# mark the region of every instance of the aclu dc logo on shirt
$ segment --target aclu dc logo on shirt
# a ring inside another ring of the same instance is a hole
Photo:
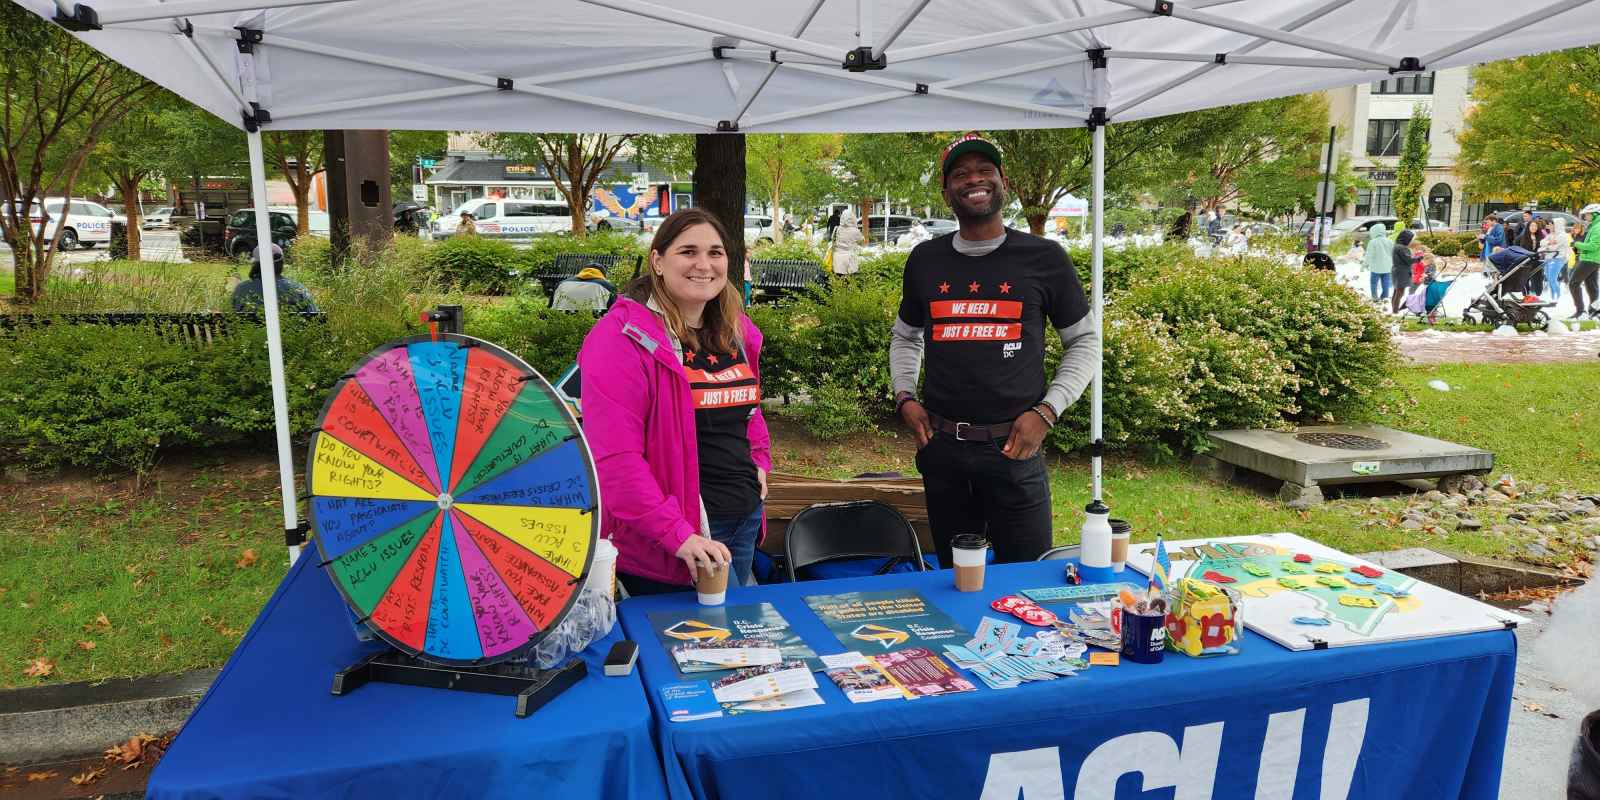
[[[1022,349],[1022,342],[1008,342],[1003,345],[1003,357],[1007,359],[1013,358],[1017,352]]]

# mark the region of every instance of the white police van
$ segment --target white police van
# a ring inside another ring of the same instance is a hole
[[[563,202],[493,198],[478,198],[465,203],[437,221],[435,235],[441,238],[456,234],[462,213],[471,213],[475,219],[477,234],[481,236],[508,238],[525,238],[537,235],[567,232],[571,230],[571,215],[568,205]]]
[[[111,236],[111,224],[114,220],[125,222],[125,218],[120,217],[104,206],[84,199],[72,199],[69,209],[64,198],[46,198],[42,204],[44,213],[49,219],[47,224],[41,215],[37,201],[29,214],[30,220],[35,226],[44,225],[46,237],[54,237],[58,229],[64,228],[61,233],[60,246],[61,250],[71,250],[80,247],[91,248],[98,244],[109,243]]]

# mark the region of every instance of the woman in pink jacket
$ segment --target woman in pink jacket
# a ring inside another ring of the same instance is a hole
[[[760,409],[759,358],[762,334],[742,311],[739,289],[728,279],[728,235],[719,220],[701,208],[676,212],[661,223],[649,248],[649,274],[635,281],[587,336],[577,358],[583,383],[584,431],[596,463],[603,509],[602,532],[618,547],[618,576],[631,595],[688,590],[694,569],[731,564],[737,584],[749,584],[753,551],[764,530],[763,502],[771,463],[768,431]]]

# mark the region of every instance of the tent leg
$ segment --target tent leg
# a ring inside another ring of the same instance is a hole
[[[266,190],[264,158],[261,133],[257,131],[246,133],[251,174],[252,205],[256,211],[255,220],[258,254],[261,265],[261,276],[279,471],[284,529],[287,533],[298,529],[297,495],[292,454],[276,280],[277,276],[271,252],[272,242]],[[287,549],[291,566],[300,556],[300,544],[289,544]]]
[[[1092,133],[1092,201],[1091,211],[1093,220],[1092,237],[1092,313],[1104,336],[1103,260],[1104,164],[1105,128],[1103,124],[1094,126]],[[1095,502],[1102,502],[1103,398],[1103,360],[1104,346],[1097,364],[1095,377],[1092,384],[1091,426],[1092,456],[1092,497]]]

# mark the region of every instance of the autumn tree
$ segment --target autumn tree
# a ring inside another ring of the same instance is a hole
[[[1423,187],[1429,151],[1429,131],[1431,122],[1427,104],[1417,103],[1407,124],[1397,169],[1397,182],[1392,195],[1394,212],[1402,221],[1409,219],[1412,214],[1416,214],[1426,230],[1426,214],[1422,207]]]
[[[0,234],[13,251],[16,302],[28,305],[43,296],[64,226],[33,223],[31,214],[44,215],[44,198],[55,196],[70,198],[85,162],[108,127],[155,89],[154,85],[125,69],[81,41],[14,3],[0,4]]]
[[[834,160],[839,153],[841,138],[838,134],[768,134],[748,136],[746,148],[746,175],[751,193],[769,200],[774,214],[773,240],[780,243],[784,234],[781,214],[785,195],[809,184],[816,185],[820,176],[830,176]]]
[[[1464,176],[1465,190],[1474,196],[1546,199],[1574,209],[1600,196],[1600,92],[1600,45],[1517,58],[1479,67],[1472,71],[1471,106],[1457,139],[1460,146],[1456,170]]]
[[[492,151],[516,161],[534,161],[543,166],[558,191],[568,203],[571,215],[571,234],[576,237],[586,237],[591,191],[622,149],[635,139],[635,135],[624,134],[492,133],[479,136],[479,143]]]
[[[297,234],[303,236],[309,234],[309,219],[310,199],[313,177],[324,168],[325,148],[323,131],[267,131],[263,137],[265,158],[287,182],[294,196],[297,215]]]

